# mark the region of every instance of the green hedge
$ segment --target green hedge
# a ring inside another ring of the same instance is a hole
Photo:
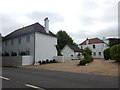
[[[110,48],[110,54],[112,59],[118,61],[116,62],[120,62],[120,44],[116,45],[115,45]]]
[[[111,59],[110,50],[110,48],[108,48],[104,50],[104,59],[107,60]]]

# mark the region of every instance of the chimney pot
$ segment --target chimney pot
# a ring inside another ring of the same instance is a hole
[[[49,20],[47,16],[44,20],[44,25],[46,33],[49,33]]]

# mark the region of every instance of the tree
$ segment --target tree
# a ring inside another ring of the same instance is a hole
[[[111,59],[110,50],[110,48],[108,48],[104,50],[104,59],[107,60]]]
[[[120,62],[120,44],[119,44],[112,46],[110,49],[110,56],[111,54],[112,59],[117,60],[115,61]]]
[[[57,46],[60,50],[64,48],[63,47],[67,44],[71,45],[75,45],[75,43],[74,43],[72,38],[64,31],[61,30],[57,32],[57,45],[59,46]]]
[[[91,57],[92,53],[91,49],[87,48],[86,47],[83,51],[83,53],[84,57],[85,57],[90,55]]]
[[[109,46],[111,47],[117,44],[120,44],[120,38],[109,38]]]

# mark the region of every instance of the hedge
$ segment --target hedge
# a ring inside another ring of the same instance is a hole
[[[120,62],[120,44],[116,45],[115,45],[110,48],[110,54],[112,59],[118,61],[116,62]]]
[[[107,60],[111,59],[110,50],[110,48],[108,48],[104,50],[104,59]]]

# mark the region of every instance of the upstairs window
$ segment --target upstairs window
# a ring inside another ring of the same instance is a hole
[[[5,41],[5,45],[7,46],[7,41]]]
[[[15,44],[14,43],[14,39],[11,40],[11,45]]]
[[[30,35],[27,35],[26,38],[26,42],[30,42]]]
[[[19,37],[18,40],[18,44],[21,44],[21,37]]]
[[[93,45],[93,49],[95,49],[95,45]]]

